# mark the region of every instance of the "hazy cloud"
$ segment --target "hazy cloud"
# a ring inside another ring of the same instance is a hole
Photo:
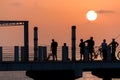
[[[23,4],[19,2],[15,2],[10,4],[13,6],[21,6]]]
[[[95,12],[102,14],[107,13],[116,13],[114,11],[110,10],[99,10]]]

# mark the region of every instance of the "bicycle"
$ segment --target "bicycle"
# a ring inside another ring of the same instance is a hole
[[[93,58],[94,60],[98,58],[99,54],[102,60],[103,59],[102,50],[101,48],[97,48],[99,49],[95,51],[93,56],[95,57]],[[116,50],[116,57],[119,61],[120,59],[120,45]]]
[[[103,59],[102,50],[100,47],[95,47],[98,48],[96,51],[94,49],[93,56],[93,60],[97,60],[99,58]]]
[[[116,51],[116,56],[119,61],[120,59],[120,46],[119,46]]]

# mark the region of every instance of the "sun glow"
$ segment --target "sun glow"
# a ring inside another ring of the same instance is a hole
[[[91,10],[87,12],[86,17],[89,21],[93,21],[97,19],[97,13],[93,10]]]

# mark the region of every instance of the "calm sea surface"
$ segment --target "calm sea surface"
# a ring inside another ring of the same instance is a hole
[[[34,80],[30,78],[25,75],[25,71],[3,71],[5,72],[1,71],[0,74],[0,80]],[[84,72],[83,75],[83,77],[75,80],[103,80],[101,78],[97,78],[96,76],[91,75],[91,73],[89,72]],[[114,80],[120,80],[120,79],[111,79]]]
[[[0,74],[0,80],[34,80],[30,78],[25,75],[25,71],[3,71],[5,72],[1,71]],[[90,72],[87,72],[83,73],[83,78],[75,79],[78,80],[103,80],[101,79],[100,79],[90,74]]]

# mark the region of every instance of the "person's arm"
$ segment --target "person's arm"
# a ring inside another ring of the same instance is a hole
[[[111,46],[112,42],[109,44],[107,45],[110,46]]]
[[[85,41],[83,42],[85,43],[89,41],[87,40]]]

